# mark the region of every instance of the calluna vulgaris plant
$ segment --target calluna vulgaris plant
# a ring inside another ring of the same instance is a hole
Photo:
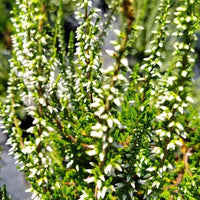
[[[101,199],[120,200],[159,199],[196,200],[200,198],[200,169],[199,165],[200,129],[199,116],[192,108],[191,86],[192,82],[192,70],[194,62],[194,50],[195,32],[198,27],[199,16],[197,11],[199,0],[159,0],[157,14],[153,28],[150,38],[151,42],[146,44],[142,60],[137,58],[138,53],[138,41],[144,33],[145,11],[140,14],[136,8],[139,4],[140,0],[114,0],[109,2],[109,11],[106,16],[102,17],[99,9],[92,7],[92,1],[84,0],[77,4],[76,18],[80,24],[75,33],[71,33],[67,53],[65,45],[63,23],[63,4],[61,0],[57,12],[57,18],[53,25],[49,20],[51,3],[46,0],[16,0],[12,21],[15,30],[12,37],[13,47],[13,56],[10,62],[11,70],[6,104],[1,107],[2,111],[3,127],[9,135],[10,152],[20,165],[20,170],[24,172],[29,183],[33,199],[54,200],[73,199],[86,200]],[[114,41],[110,41],[113,45],[113,49],[105,50],[112,62],[109,67],[103,61],[102,56],[106,36],[113,31],[116,37]],[[32,126],[26,130],[21,129],[19,114],[22,110],[29,116],[33,118]],[[111,25],[116,16],[119,16],[120,30],[113,30]],[[147,6],[148,0],[145,0],[143,10]]]

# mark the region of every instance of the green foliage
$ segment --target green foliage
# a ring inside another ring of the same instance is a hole
[[[9,65],[8,61],[10,57],[9,52],[4,51],[6,50],[0,49],[0,51],[3,51],[1,52],[0,53],[0,101],[4,101],[5,99],[6,93],[7,83],[9,71]]]
[[[79,25],[75,33],[71,33],[67,53],[65,46],[63,25],[64,5],[62,1],[56,8],[57,19],[51,18],[51,2],[44,0],[16,0],[12,21],[15,30],[12,37],[13,45],[13,56],[10,62],[11,70],[6,104],[1,106],[4,127],[9,135],[10,153],[14,154],[31,186],[30,190],[33,194],[32,198],[36,200],[93,199],[128,200],[151,199],[194,199],[200,197],[199,184],[200,180],[199,161],[199,115],[192,110],[191,83],[194,50],[195,32],[198,27],[199,14],[194,11],[200,0],[160,0],[158,5],[153,3],[148,7],[150,1],[114,0],[109,3],[109,14],[102,20],[99,9],[91,7],[92,2],[88,0],[77,2],[75,15]],[[22,108],[28,116],[33,118],[32,126],[26,130],[21,129],[21,123],[18,113]],[[112,41],[113,49],[103,50],[105,39],[110,32],[114,32],[116,40]],[[111,25],[116,16],[120,17],[120,29],[112,30]],[[113,62],[108,67],[102,58],[103,53],[107,54]],[[147,38],[144,44],[140,38]],[[25,132],[28,136],[23,138]]]
[[[9,65],[8,60],[10,59],[11,55],[10,56],[11,41],[10,37],[11,31],[11,25],[10,20],[9,9],[11,9],[12,1],[10,0],[4,1],[6,0],[0,0],[0,8],[1,12],[0,19],[0,101],[4,101],[5,100],[7,84],[9,69]]]
[[[3,187],[0,187],[0,199],[3,200],[11,200],[11,199],[7,193],[6,187],[4,184]]]

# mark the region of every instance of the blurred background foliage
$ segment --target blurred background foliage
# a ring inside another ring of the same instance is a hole
[[[1,12],[0,17],[0,100],[2,101],[5,99],[6,93],[7,82],[9,69],[9,63],[8,61],[11,55],[11,37],[10,37],[12,30],[12,26],[10,20],[10,11],[12,7],[12,5],[14,1],[12,0],[0,0],[0,8]]]

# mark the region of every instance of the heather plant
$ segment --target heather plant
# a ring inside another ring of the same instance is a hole
[[[8,83],[7,100],[5,104],[1,106],[1,116],[3,120],[3,127],[9,136],[10,154],[12,153],[31,186],[29,190],[34,200],[65,199],[73,200],[108,199],[132,200],[147,199],[196,199],[200,196],[199,145],[199,116],[192,108],[192,71],[194,63],[194,52],[195,32],[198,27],[199,16],[196,11],[199,0],[160,0],[158,5],[152,8],[151,19],[152,26],[147,28],[145,13],[148,0],[142,4],[138,1],[126,0],[114,0],[109,2],[109,12],[103,17],[99,9],[92,7],[92,1],[86,0],[76,3],[75,15],[79,25],[75,32],[71,32],[67,52],[63,24],[63,10],[65,4],[60,0],[58,5],[54,4],[57,14],[57,18],[51,18],[51,13],[52,2],[45,0],[16,0],[16,5],[13,10],[12,22],[14,27],[14,32],[12,36],[13,48],[13,56],[10,62],[10,75]],[[24,129],[21,125],[19,114],[22,111],[33,120],[31,127]],[[111,43],[114,49],[104,49],[105,39],[110,32],[114,32],[115,38]],[[150,31],[146,45],[140,47],[143,30]],[[108,55],[112,62],[109,66],[102,60],[104,52]],[[117,17],[121,28],[112,30],[112,23]],[[136,9],[144,8],[141,13]]]

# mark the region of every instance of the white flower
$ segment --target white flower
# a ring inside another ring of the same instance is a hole
[[[167,150],[171,149],[174,150],[175,148],[175,144],[172,142],[170,142],[167,146]]]
[[[67,163],[66,168],[70,168],[74,162],[72,159],[71,161]]]
[[[122,170],[121,166],[119,164],[115,164],[115,168],[119,171],[121,172]]]
[[[170,78],[169,76],[167,81],[171,86],[173,84],[173,80],[174,81],[178,78],[174,76],[171,76]]]
[[[81,191],[84,193],[80,196],[79,200],[83,200],[87,198],[88,196],[85,191]]]
[[[27,133],[34,133],[34,127],[33,126],[31,127],[26,130]]]
[[[121,74],[120,73],[117,77],[119,81],[120,80],[126,82],[128,82],[127,78],[123,75]]]
[[[183,145],[180,140],[176,140],[175,143],[179,146],[181,147]]]
[[[185,71],[182,71],[181,75],[182,77],[186,77],[188,73],[188,72],[184,70]]]
[[[195,101],[191,98],[193,97],[187,96],[186,99],[187,101],[193,103]]]
[[[109,127],[112,128],[113,126],[113,120],[110,118],[108,118],[107,122]]]
[[[104,175],[101,175],[99,178],[104,182],[105,182],[105,178]]]
[[[96,150],[94,149],[92,150],[87,151],[87,153],[89,156],[93,156],[97,154]]]
[[[160,182],[158,181],[154,181],[152,185],[153,188],[154,186],[158,189],[160,185]]]
[[[177,128],[183,131],[184,129],[184,128],[181,123],[177,122],[176,125]]]
[[[173,168],[172,164],[169,163],[167,167],[169,168],[167,169],[173,169]]]
[[[102,184],[101,180],[97,180],[97,188],[100,189],[101,189]]]
[[[164,121],[166,119],[167,115],[167,113],[165,112],[161,113],[160,115],[156,116],[156,120],[160,121]]]
[[[53,150],[50,146],[47,146],[46,149],[50,152],[54,151]]]
[[[90,183],[95,181],[95,178],[93,177],[89,177],[83,180],[86,181],[84,182]]]
[[[126,58],[122,58],[121,61],[122,64],[126,67],[128,67],[128,60]]]
[[[183,108],[182,107],[178,107],[178,111],[182,114],[183,114]]]
[[[99,156],[101,163],[103,161],[105,156],[104,153],[100,153]]]
[[[92,5],[92,1],[88,1],[88,6],[91,7]]]
[[[152,191],[153,190],[149,189],[148,188],[147,195],[151,195],[150,194]]]
[[[52,132],[55,131],[53,127],[48,126],[46,127],[48,131]]]
[[[112,143],[113,142],[113,138],[111,137],[109,137],[108,140],[109,143]]]
[[[31,197],[31,199],[35,199],[34,200],[37,198],[37,194],[34,190],[33,193]]]
[[[103,199],[104,198],[107,191],[107,187],[104,186],[101,192],[101,198]]]
[[[100,116],[102,115],[105,109],[105,107],[100,107],[99,110],[94,113],[95,115]]]
[[[108,119],[109,115],[108,117],[108,114],[103,114],[101,117],[101,119]]]
[[[101,131],[91,131],[90,136],[100,138],[103,136],[103,131],[99,130]]]
[[[108,55],[112,57],[117,55],[116,54],[114,51],[110,50],[105,50]]]
[[[135,190],[135,182],[131,182],[132,189],[133,187]]]
[[[22,152],[22,153],[26,154],[30,154],[37,148],[34,146],[27,146],[21,150]]]
[[[103,126],[99,123],[96,123],[96,125],[91,127],[92,130],[98,130]]]
[[[118,107],[121,106],[121,103],[119,98],[114,99],[113,101]]]
[[[169,123],[171,124],[168,125],[168,127],[173,127],[175,124],[175,122],[173,121]]]
[[[152,151],[152,153],[159,154],[161,152],[161,148],[159,147],[154,147]]]
[[[41,139],[40,138],[36,138],[35,143],[37,146],[38,146],[41,141]]]
[[[100,103],[98,102],[93,102],[95,103],[91,103],[90,106],[90,107],[95,108],[99,107],[100,105]]]
[[[90,174],[92,173],[92,169],[85,169],[86,172]]]
[[[27,177],[32,178],[33,178],[37,172],[37,169],[36,168],[32,168],[31,170],[30,168],[30,175]]]
[[[110,85],[108,84],[105,85],[104,84],[102,88],[105,90],[106,90],[110,89]]]
[[[128,195],[124,194],[123,193],[122,200],[126,200],[127,196]]]
[[[150,167],[145,170],[151,172],[156,170],[156,169],[155,165],[154,167]]]
[[[116,29],[113,30],[116,35],[119,36],[120,36],[121,32],[120,30]]]
[[[104,173],[106,174],[110,174],[113,169],[113,166],[110,164],[108,164],[104,169]]]

